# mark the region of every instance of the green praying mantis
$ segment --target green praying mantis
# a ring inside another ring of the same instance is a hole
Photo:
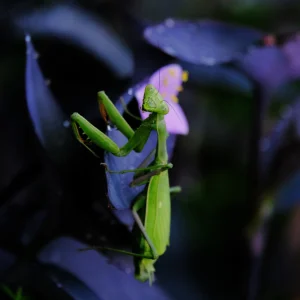
[[[117,128],[121,132],[127,137],[128,142],[120,148],[117,144],[78,113],[71,114],[71,124],[76,137],[88,150],[95,154],[87,145],[80,135],[79,128],[84,132],[92,143],[116,156],[120,157],[128,155],[132,151],[141,152],[149,137],[152,130],[157,131],[157,145],[152,154],[156,154],[154,160],[150,166],[144,167],[143,163],[137,169],[118,171],[111,171],[106,166],[106,171],[116,173],[134,172],[135,176],[131,186],[147,184],[145,189],[135,200],[132,206],[132,212],[135,222],[132,232],[134,237],[133,252],[105,247],[93,247],[80,250],[102,249],[114,251],[130,255],[134,257],[135,270],[135,278],[143,282],[149,280],[150,286],[154,280],[154,274],[155,270],[154,265],[158,258],[165,253],[167,246],[169,247],[171,219],[171,194],[181,192],[180,186],[170,187],[168,170],[174,166],[168,162],[167,142],[168,134],[164,117],[169,112],[169,108],[166,102],[153,85],[148,84],[145,89],[142,106],[142,110],[150,113],[148,118],[142,121],[141,125],[134,131],[119,112],[111,101],[103,91],[98,93],[98,100],[100,108],[103,107],[110,120]]]

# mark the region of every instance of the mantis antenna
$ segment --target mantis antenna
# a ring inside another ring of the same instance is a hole
[[[167,102],[169,101],[163,100],[167,103],[169,104],[167,105],[171,105],[170,106],[173,110],[180,121],[182,125],[183,124],[182,120],[174,108],[171,104],[172,103]]]
[[[167,104],[168,102],[168,105],[172,108],[179,120],[180,120],[181,124],[183,124],[182,120],[179,116],[175,109],[174,108],[171,104],[171,102],[170,104],[167,100],[163,99],[163,102],[164,100]],[[160,84],[160,78],[159,80],[159,86]],[[159,72],[159,77],[160,75],[160,70]],[[159,93],[159,89],[157,92]]]
[[[169,107],[170,105],[171,107],[180,121],[181,123],[182,124],[183,124],[182,120],[179,116],[175,109],[174,108],[171,104],[172,103],[170,103],[164,99],[165,102],[168,103]],[[161,72],[159,69],[159,73],[158,75],[159,79],[157,80],[159,80],[158,91],[160,94],[160,89],[161,79],[160,72]]]

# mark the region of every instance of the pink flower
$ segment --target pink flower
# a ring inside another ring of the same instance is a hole
[[[165,117],[167,129],[170,134],[176,134],[187,135],[189,131],[189,125],[185,115],[181,107],[178,102],[178,93],[183,90],[182,86],[182,82],[187,81],[188,74],[182,70],[180,66],[176,64],[170,64],[160,69],[153,74],[150,78],[148,84],[152,84],[160,93],[169,106],[169,113]],[[146,84],[138,89],[135,94],[140,108],[142,107],[143,97]],[[140,109],[142,119],[146,119],[150,113],[144,112]]]

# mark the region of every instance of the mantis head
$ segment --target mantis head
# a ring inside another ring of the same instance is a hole
[[[142,110],[148,112],[152,113],[152,112],[165,115],[166,114],[168,114],[169,110],[169,108],[167,104],[154,86],[150,84],[148,84],[145,89],[142,107]]]

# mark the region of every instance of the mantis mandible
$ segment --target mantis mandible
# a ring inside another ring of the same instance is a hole
[[[119,112],[111,101],[103,91],[98,93],[98,101],[100,106],[104,106],[106,112],[109,119],[127,138],[128,142],[120,148],[117,144],[78,113],[73,113],[71,117],[71,124],[78,141],[94,153],[85,143],[79,132],[78,125],[87,137],[97,146],[119,157],[128,155],[132,151],[140,152],[146,143],[152,130],[157,132],[157,143],[154,161],[150,166],[131,170],[125,170],[117,172],[106,169],[109,172],[117,173],[134,172],[139,175],[133,181],[131,185],[141,185],[147,183],[147,187],[135,200],[132,207],[132,211],[135,222],[132,233],[134,237],[132,252],[116,249],[104,247],[93,247],[81,250],[99,249],[110,250],[130,255],[134,257],[135,270],[135,278],[143,282],[149,280],[150,284],[153,282],[155,269],[154,265],[159,256],[163,255],[169,245],[171,220],[171,199],[170,194],[180,192],[180,187],[174,187],[170,188],[168,171],[173,165],[168,162],[167,142],[168,134],[164,117],[169,111],[169,107],[162,97],[152,84],[148,84],[145,89],[142,106],[142,110],[150,113],[149,117],[142,121],[141,125],[134,131]]]

